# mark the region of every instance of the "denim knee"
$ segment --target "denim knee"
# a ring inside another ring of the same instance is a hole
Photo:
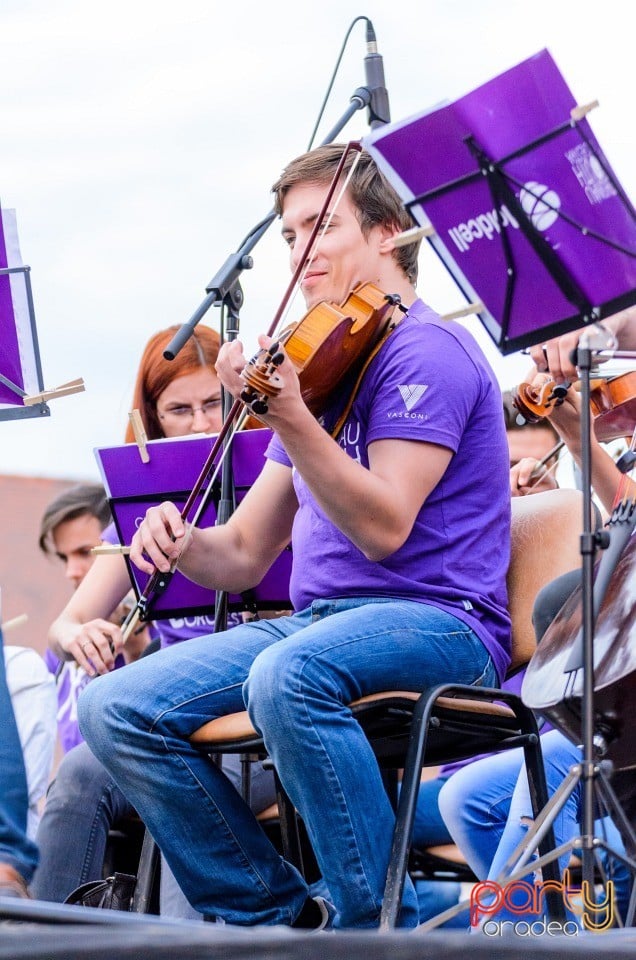
[[[279,663],[278,652],[274,646],[266,650],[255,659],[243,687],[243,698],[251,720],[257,730],[261,731],[263,721],[273,715],[277,709],[282,710],[283,704],[289,685],[289,660]]]
[[[62,758],[54,781],[50,789],[65,797],[73,797],[82,796],[86,798],[93,793],[100,797],[111,782],[111,778],[105,769],[86,744],[80,744],[71,750]]]
[[[116,718],[121,716],[126,707],[127,699],[125,691],[122,692],[121,674],[126,671],[118,670],[111,674],[95,677],[84,689],[79,696],[77,704],[78,723],[81,732],[93,752],[101,759],[99,745],[103,743],[111,745],[113,733],[117,728]]]
[[[308,656],[300,647],[296,650],[274,644],[259,654],[253,663],[243,688],[243,696],[250,718],[257,729],[261,731],[265,727],[271,732],[275,727],[279,729],[294,728],[298,723],[298,709],[300,701],[306,698],[307,692],[313,689],[315,693],[321,689],[322,669],[318,675],[311,665],[318,666],[317,658]]]

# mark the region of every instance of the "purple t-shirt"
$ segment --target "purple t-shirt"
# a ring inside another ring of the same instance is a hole
[[[77,715],[77,703],[79,695],[91,678],[74,660],[60,661],[51,649],[47,649],[44,655],[45,661],[49,671],[55,676],[58,708],[57,713],[57,725],[60,744],[64,754],[84,741],[79,729]]]
[[[338,441],[351,457],[368,468],[368,445],[376,440],[397,438],[439,444],[455,453],[443,476],[420,510],[411,533],[402,548],[378,563],[367,559],[324,514],[296,469],[292,472],[299,508],[294,520],[292,539],[294,560],[290,588],[294,609],[303,609],[316,599],[365,596],[394,597],[432,604],[456,616],[474,630],[490,653],[501,681],[510,660],[510,620],[507,608],[506,575],[509,560],[510,522],[509,466],[500,388],[486,359],[471,335],[459,324],[443,321],[419,299],[370,363]],[[275,435],[266,454],[271,460],[292,466],[280,441]],[[332,411],[326,411],[323,422],[336,421]]]

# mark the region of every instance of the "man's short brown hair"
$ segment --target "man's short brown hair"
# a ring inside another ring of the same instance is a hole
[[[343,169],[343,178],[347,175],[358,155],[358,160],[348,185],[349,194],[357,211],[362,233],[366,237],[374,226],[385,225],[404,231],[414,226],[413,218],[405,209],[398,195],[366,151],[350,150]],[[311,183],[328,184],[332,181],[345,149],[343,144],[328,144],[301,155],[288,164],[272,188],[275,198],[275,210],[280,217],[283,212],[284,198],[292,186],[301,183]],[[396,248],[393,255],[410,282],[415,284],[417,277],[420,240],[406,246]]]

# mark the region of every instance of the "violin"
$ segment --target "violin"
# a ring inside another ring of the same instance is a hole
[[[590,396],[590,406],[596,438],[601,442],[607,442],[631,435],[636,424],[636,370],[621,375],[601,379],[593,378]],[[513,392],[512,403],[527,422],[536,423],[547,416],[554,408],[562,403],[571,384],[566,383],[558,384],[548,376],[544,383],[534,383],[522,382]]]
[[[280,379],[276,372],[284,357],[279,347],[284,344],[286,352],[298,374],[302,397],[313,414],[318,415],[344,376],[356,369],[395,325],[391,323],[394,310],[400,297],[385,294],[372,282],[358,284],[341,304],[325,301],[318,303],[300,320],[286,328],[269,348],[261,350],[246,364],[241,375],[246,384],[240,398],[256,417],[267,412],[269,400],[280,392]]]

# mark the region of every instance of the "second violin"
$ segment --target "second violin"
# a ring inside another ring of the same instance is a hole
[[[636,370],[618,376],[593,379],[590,400],[590,404],[596,438],[602,443],[632,435],[636,421]],[[562,402],[571,384],[558,384],[547,374],[542,381],[538,378],[532,382],[522,382],[513,393],[513,405],[528,422],[535,423],[548,416],[553,408]]]

